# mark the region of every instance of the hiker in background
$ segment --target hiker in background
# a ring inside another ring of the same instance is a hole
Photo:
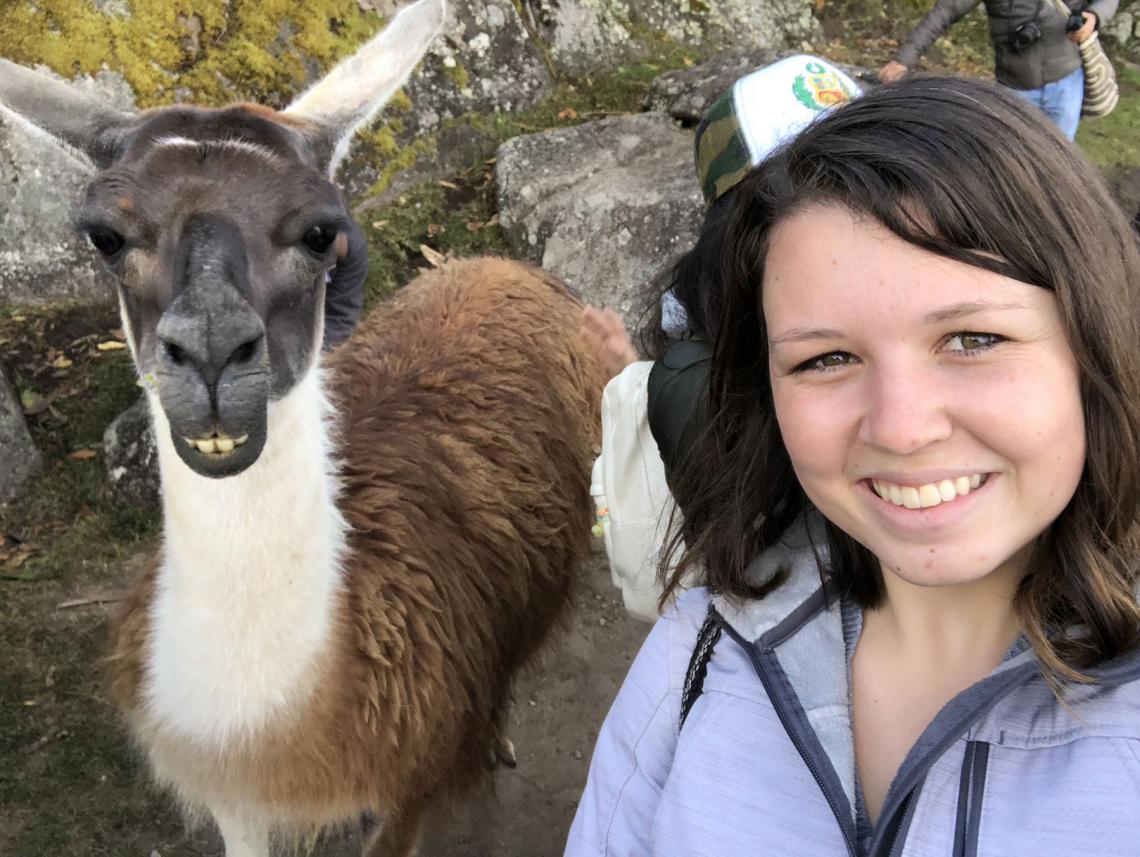
[[[1101,857],[1135,852],[1140,795],[1140,416],[1140,244],[1097,170],[1034,108],[1002,88],[966,80],[920,78],[877,89],[825,115],[743,177],[736,187],[721,246],[725,265],[705,303],[712,350],[707,421],[678,476],[687,507],[680,533],[687,549],[665,588],[668,597],[690,574],[701,587],[686,590],[650,631],[602,727],[565,853],[570,857],[633,855],[692,857],[1002,854]]]
[[[603,450],[595,465],[592,491],[599,511],[597,529],[604,538],[613,581],[622,589],[625,606],[632,615],[651,621],[656,619],[662,587],[656,572],[661,550],[665,543],[674,495],[683,514],[686,504],[674,478],[703,428],[711,345],[706,332],[718,306],[706,302],[706,296],[718,294],[723,259],[722,244],[734,188],[753,166],[828,109],[859,94],[860,88],[850,77],[823,59],[803,55],[790,57],[745,75],[711,106],[697,129],[694,143],[696,174],[708,207],[696,246],[676,264],[664,290],[651,293],[642,317],[648,319],[638,338],[649,359],[641,361],[621,319],[612,309],[585,308],[582,333],[614,376],[603,396]]]
[[[985,0],[995,58],[996,80],[1043,110],[1071,140],[1076,136],[1084,92],[1084,74],[1078,45],[1115,14],[1119,0],[1096,0],[1086,5],[1068,0],[1076,17],[1065,18],[1048,0]],[[939,0],[903,43],[894,58],[880,69],[878,75],[883,82],[893,82],[903,78],[919,59],[946,30],[978,5],[981,0]]]

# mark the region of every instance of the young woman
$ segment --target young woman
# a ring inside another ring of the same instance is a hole
[[[1120,855],[1140,849],[1140,612],[1134,592],[1140,552],[1140,260],[1137,239],[1094,169],[1039,113],[1012,94],[971,82],[923,78],[884,88],[831,112],[751,172],[739,185],[725,234],[710,378],[709,421],[683,467],[686,553],[666,589],[697,568],[707,587],[688,591],[652,631],[603,727],[567,848],[567,855],[873,855]]]

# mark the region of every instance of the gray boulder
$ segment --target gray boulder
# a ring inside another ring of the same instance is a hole
[[[42,455],[33,443],[26,424],[21,404],[2,367],[0,367],[0,504],[6,503],[18,497],[26,484],[43,466]]]
[[[111,491],[117,502],[143,507],[155,508],[160,501],[160,481],[158,469],[157,449],[154,441],[149,409],[144,395],[133,405],[117,417],[104,432],[104,454]]]
[[[644,109],[669,113],[672,117],[688,124],[697,124],[710,106],[741,76],[776,59],[780,53],[770,47],[744,51],[734,51],[716,55],[704,63],[688,68],[665,73],[654,80],[644,102]]]
[[[591,303],[613,307],[632,325],[642,292],[668,275],[673,265],[695,242],[703,213],[703,201],[692,170],[692,134],[679,130],[665,114],[651,113],[610,118],[570,128],[512,139],[499,148],[495,167],[500,219],[513,254],[534,261],[575,287]]]
[[[525,0],[524,7],[533,17],[536,29],[548,46],[554,63],[561,69],[572,74],[584,74],[644,55],[652,39],[664,37],[670,42],[687,46],[716,45],[719,49],[808,47],[823,35],[808,0],[717,0],[690,2],[674,0]]]
[[[1140,0],[1122,0],[1115,15],[1103,25],[1102,31],[1109,54],[1113,59],[1129,59],[1134,62],[1140,61]]]
[[[696,125],[714,101],[726,92],[738,78],[762,66],[801,51],[777,51],[765,48],[744,51],[733,51],[716,55],[705,62],[690,68],[667,72],[654,80],[644,102],[645,109],[666,112],[686,125]],[[877,84],[872,70],[862,67],[837,63],[836,66],[855,79],[864,90]]]

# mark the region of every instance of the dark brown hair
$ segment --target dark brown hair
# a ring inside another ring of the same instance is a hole
[[[1130,649],[1140,641],[1140,609],[1132,592],[1138,570],[1140,494],[1140,258],[1137,238],[1094,167],[1032,107],[1002,89],[967,81],[926,77],[886,86],[827,114],[753,170],[738,187],[722,245],[719,276],[706,278],[717,292],[703,296],[714,346],[709,395],[709,423],[678,478],[688,512],[673,543],[689,545],[667,583],[666,598],[690,569],[702,567],[706,583],[717,592],[756,598],[743,573],[747,564],[812,507],[795,476],[777,424],[769,381],[767,337],[759,296],[772,227],[808,204],[837,203],[881,223],[900,238],[931,252],[1053,291],[1068,340],[1078,362],[1087,435],[1086,465],[1073,499],[1035,545],[1028,573],[1017,589],[1014,607],[1039,658],[1053,678],[1080,678],[1079,671]],[[885,595],[877,561],[868,549],[828,523],[829,558],[824,571],[838,589],[865,607],[875,607]]]

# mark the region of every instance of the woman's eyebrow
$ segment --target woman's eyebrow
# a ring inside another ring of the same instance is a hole
[[[926,314],[923,318],[923,324],[935,324],[954,320],[961,317],[980,312],[988,312],[1027,308],[1021,303],[999,303],[987,301],[964,301],[934,310]]]
[[[820,328],[793,328],[775,337],[770,338],[770,346],[822,339],[834,339],[843,337],[842,331],[836,329]]]

